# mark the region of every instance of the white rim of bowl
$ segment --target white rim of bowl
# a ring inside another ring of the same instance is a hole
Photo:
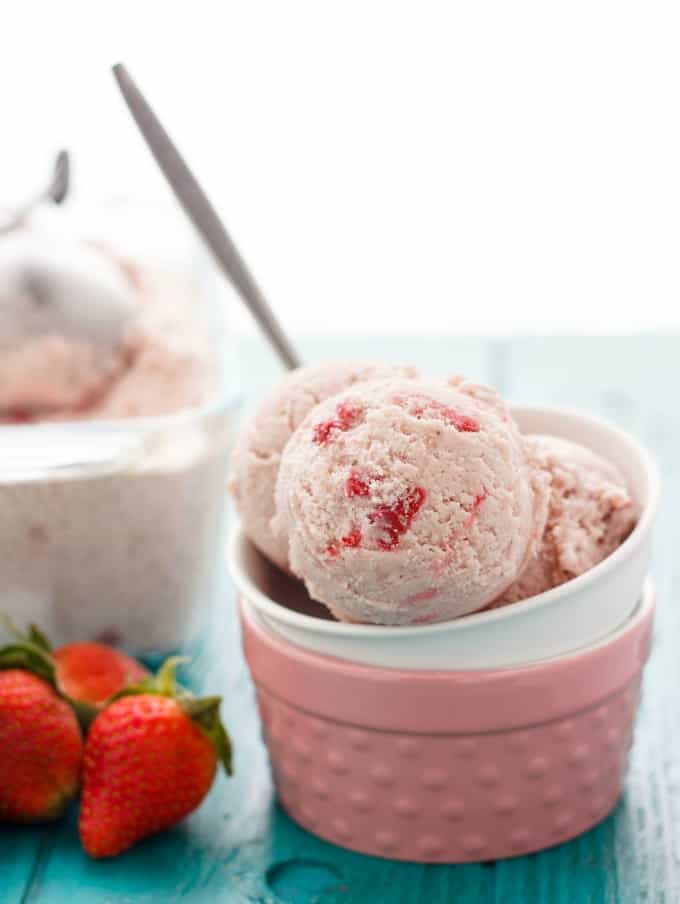
[[[238,590],[273,619],[309,631],[351,637],[380,637],[416,634],[420,636],[453,631],[504,620],[515,615],[548,606],[574,591],[583,589],[616,567],[621,559],[632,554],[649,532],[658,508],[661,484],[659,468],[648,449],[634,437],[606,419],[583,413],[577,409],[510,403],[511,409],[537,413],[544,412],[573,418],[608,430],[633,452],[644,468],[648,484],[647,502],[633,531],[615,551],[602,561],[581,575],[557,587],[516,603],[496,609],[479,611],[454,619],[427,625],[410,625],[392,626],[348,623],[321,619],[291,610],[273,600],[262,592],[250,578],[241,565],[241,547],[244,542],[250,543],[238,522],[233,526],[229,540],[228,561],[231,576]],[[264,555],[255,548],[258,555]]]
[[[638,603],[626,619],[608,633],[592,641],[565,652],[537,659],[533,659],[508,665],[492,666],[469,666],[446,669],[448,668],[423,669],[399,666],[377,665],[344,657],[342,653],[328,652],[305,646],[277,632],[274,626],[264,620],[256,605],[245,598],[243,605],[248,617],[253,620],[259,629],[267,633],[278,643],[292,643],[303,653],[323,658],[330,657],[342,660],[360,668],[384,670],[389,671],[394,669],[422,674],[446,671],[476,673],[518,670],[524,670],[561,661],[568,661],[605,647],[634,627],[656,603],[657,591],[655,580],[648,574],[644,580]]]

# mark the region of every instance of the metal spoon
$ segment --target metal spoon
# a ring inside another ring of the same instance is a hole
[[[273,312],[210,201],[175,146],[155,113],[123,65],[119,63],[113,66],[113,72],[121,92],[134,119],[152,154],[183,209],[213,255],[219,267],[235,288],[287,368],[292,369],[300,367],[300,359],[291,342],[282,329]]]
[[[61,205],[67,196],[70,185],[70,160],[68,151],[60,150],[56,157],[50,182],[46,188],[12,213],[7,221],[0,226],[0,235],[10,232],[22,224],[33,210],[42,203],[49,202]]]

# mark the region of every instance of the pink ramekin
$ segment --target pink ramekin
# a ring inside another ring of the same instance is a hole
[[[440,671],[394,669],[364,665],[305,650],[267,628],[252,605],[243,599],[241,609],[244,649],[254,679],[279,799],[292,818],[309,831],[326,840],[365,854],[419,862],[457,863],[490,860],[530,853],[573,838],[594,826],[610,812],[621,794],[644,664],[648,656],[654,607],[654,591],[648,580],[640,604],[622,626],[605,638],[576,652],[522,667]]]

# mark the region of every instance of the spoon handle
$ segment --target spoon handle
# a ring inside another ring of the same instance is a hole
[[[153,110],[123,65],[119,63],[112,68],[121,92],[138,127],[158,165],[182,207],[212,253],[222,271],[234,286],[288,369],[300,367],[300,358],[278,322],[273,312],[210,201],[175,146]]]

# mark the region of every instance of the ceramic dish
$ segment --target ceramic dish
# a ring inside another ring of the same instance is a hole
[[[407,669],[478,669],[507,667],[561,656],[596,643],[627,621],[640,601],[649,564],[652,528],[658,505],[660,489],[657,467],[645,449],[634,438],[608,422],[586,414],[555,408],[514,405],[511,410],[523,433],[546,433],[580,442],[618,466],[641,510],[637,526],[620,548],[600,564],[570,582],[518,604],[433,625],[390,627],[341,623],[330,618],[324,607],[311,601],[300,584],[268,564],[237,527],[231,535],[229,555],[231,574],[242,598],[254,608],[264,624],[279,635],[308,650],[374,666]]]
[[[648,583],[641,603],[617,631],[578,652],[531,665],[479,670],[411,670],[365,666],[302,649],[265,626],[256,608],[244,601],[241,611],[245,652],[254,680],[279,799],[294,820],[323,839],[366,854],[413,861],[447,863],[484,861],[530,853],[573,838],[601,821],[616,804],[623,786],[643,668],[649,652],[654,603],[653,587]]]

